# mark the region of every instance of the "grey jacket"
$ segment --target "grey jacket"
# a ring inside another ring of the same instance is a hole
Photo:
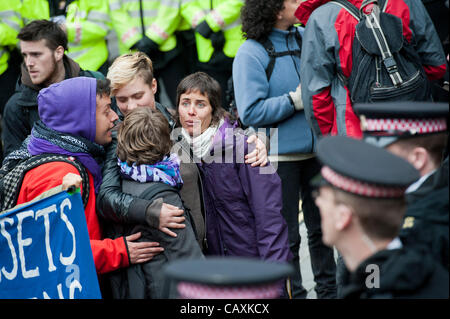
[[[154,228],[147,225],[137,224],[114,224],[109,227],[109,237],[116,238],[122,236],[127,236],[141,231],[142,236],[138,241],[154,241],[160,243],[160,246],[164,248],[163,252],[155,256],[149,261],[145,263],[131,265],[127,268],[121,269],[109,275],[113,297],[120,299],[146,299],[177,298],[176,286],[165,277],[163,268],[168,262],[183,258],[184,259],[195,258],[193,259],[204,258],[196,239],[195,232],[192,226],[193,223],[189,212],[185,210],[185,223],[186,227],[182,229],[172,229],[178,237],[172,237]],[[123,192],[128,194],[145,198],[144,192],[150,185],[160,182],[142,183],[127,180],[123,180],[122,185]],[[162,191],[156,195],[156,198],[161,198],[164,202],[184,209],[180,195],[175,192],[169,191]]]

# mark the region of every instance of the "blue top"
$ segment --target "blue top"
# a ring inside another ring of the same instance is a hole
[[[314,136],[305,118],[304,111],[296,112],[293,106],[288,93],[295,90],[300,83],[300,57],[293,55],[288,55],[276,58],[275,65],[269,82],[267,81],[266,70],[270,60],[266,50],[262,44],[254,40],[250,39],[245,41],[238,51],[233,63],[233,78],[235,94],[235,98],[240,119],[244,124],[256,128],[278,128],[278,137],[272,134],[270,148],[270,154],[289,154],[310,153],[314,151]],[[273,44],[276,52],[294,51],[300,49],[295,37],[295,28],[286,31],[275,29],[270,33],[269,38]],[[305,28],[297,27],[301,36]]]

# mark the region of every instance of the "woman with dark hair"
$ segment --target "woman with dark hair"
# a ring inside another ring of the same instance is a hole
[[[243,124],[255,128],[277,128],[270,131],[270,150],[269,158],[273,165],[277,164],[282,184],[283,207],[282,213],[288,225],[290,248],[294,255],[293,264],[297,273],[292,277],[292,293],[294,298],[306,298],[306,291],[302,285],[299,261],[300,236],[299,231],[299,201],[301,193],[303,215],[308,232],[308,238],[312,267],[316,283],[316,291],[319,298],[332,298],[336,296],[334,251],[323,244],[321,238],[320,214],[312,198],[309,182],[319,171],[319,164],[315,158],[315,137],[305,117],[301,95],[300,80],[301,75],[300,62],[303,28],[293,26],[299,22],[294,14],[301,0],[247,0],[241,14],[244,35],[247,39],[238,51],[233,64],[233,79],[235,99],[239,116]]]
[[[287,226],[281,214],[281,184],[280,179],[271,165],[265,168],[255,167],[244,163],[244,155],[248,153],[247,137],[237,126],[237,122],[221,106],[221,88],[217,81],[205,73],[197,72],[183,79],[177,88],[177,116],[182,129],[178,130],[180,143],[186,143],[190,148],[201,174],[204,192],[207,247],[205,255],[242,256],[281,262],[288,262],[291,256],[288,244]]]

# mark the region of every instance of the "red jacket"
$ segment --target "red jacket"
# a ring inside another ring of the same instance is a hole
[[[92,251],[97,272],[100,274],[109,272],[129,265],[128,253],[124,239],[120,237],[116,239],[103,239],[101,230],[95,208],[96,197],[95,194],[92,174],[88,171],[90,187],[89,201],[85,209],[85,213]],[[31,200],[46,191],[61,184],[64,176],[69,173],[79,174],[76,168],[68,163],[58,162],[54,162],[41,165],[27,172],[24,178],[19,195],[17,205]]]
[[[304,104],[306,118],[317,136],[328,135],[344,135],[361,138],[362,134],[358,117],[354,114],[348,89],[337,78],[337,71],[341,72],[344,76],[349,77],[352,71],[352,48],[357,20],[341,7],[335,4],[327,3],[332,0],[306,0],[300,5],[295,14],[298,19],[306,26],[303,36],[301,67],[302,96]],[[414,41],[416,50],[419,54],[425,71],[430,80],[442,78],[446,70],[446,62],[441,44],[433,25],[421,1],[403,0],[387,0],[386,12],[402,18],[403,24],[403,35],[409,41]],[[348,0],[357,7],[361,6],[362,0]]]

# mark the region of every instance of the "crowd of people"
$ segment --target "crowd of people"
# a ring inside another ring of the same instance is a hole
[[[67,161],[49,161],[23,172],[15,202],[2,204],[2,210],[29,201],[57,185],[80,187],[85,199],[85,213],[95,266],[104,298],[175,298],[179,295],[174,283],[167,284],[163,269],[166,264],[179,259],[201,260],[210,256],[245,257],[270,262],[291,264],[294,270],[278,293],[284,298],[306,298],[300,267],[299,201],[305,224],[317,298],[448,298],[449,245],[448,222],[448,33],[439,32],[441,19],[431,14],[448,10],[448,1],[388,0],[381,1],[351,0],[365,20],[361,20],[340,1],[316,0],[267,0],[31,1],[14,1],[0,3],[0,99],[3,162],[0,171],[0,178],[25,161],[48,154],[74,158],[77,166]],[[359,77],[372,75],[355,62],[363,51],[378,50],[362,27],[379,18],[384,28],[392,18],[401,28],[385,37],[392,48],[400,40],[400,50],[384,53],[373,79],[374,86],[365,92],[359,88]],[[386,64],[388,81],[402,72],[394,62],[405,54],[401,49],[414,52],[420,86],[420,98],[398,84],[375,95],[384,84],[377,74]],[[380,270],[378,281],[367,285],[368,267],[376,266]],[[160,104],[162,86],[168,97],[168,105]]]

